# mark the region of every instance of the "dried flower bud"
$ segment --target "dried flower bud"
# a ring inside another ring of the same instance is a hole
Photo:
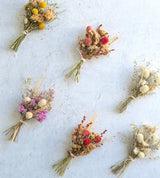
[[[92,43],[92,41],[90,37],[87,37],[86,36],[85,41],[86,46],[90,46]]]
[[[26,18],[24,18],[24,24],[26,25],[28,23],[28,19]]]
[[[33,113],[31,112],[27,112],[26,114],[26,118],[29,119],[33,118]]]
[[[139,150],[136,146],[133,151],[133,152],[136,156],[137,154],[138,156]]]
[[[42,108],[42,107],[46,106],[47,102],[47,100],[46,99],[42,99],[38,102],[38,106]]]
[[[92,31],[93,30],[92,26],[87,26],[86,30],[88,33]]]
[[[144,137],[143,134],[139,133],[138,135],[137,133],[137,139],[138,143],[142,143],[144,141]]]
[[[145,80],[140,80],[140,83],[138,84],[143,85],[147,84],[147,81]]]
[[[28,104],[31,100],[31,98],[29,97],[25,97],[24,100],[24,102],[28,102]]]
[[[102,45],[106,45],[109,41],[109,38],[106,36],[103,37],[103,39],[102,37],[100,41]]]
[[[146,68],[143,68],[142,71],[142,75],[145,79],[149,78],[150,74],[150,70]]]
[[[139,152],[138,154],[138,158],[145,158],[145,154],[143,152]]]
[[[140,87],[140,91],[142,94],[146,94],[149,90],[149,89],[148,85],[144,85]]]
[[[156,79],[156,84],[159,85],[160,85],[160,74],[157,74],[156,78],[155,81]]]

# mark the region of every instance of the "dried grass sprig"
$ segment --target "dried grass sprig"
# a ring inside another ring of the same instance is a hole
[[[148,95],[157,89],[160,85],[160,73],[157,71],[149,69],[151,68],[144,67],[142,67],[135,70],[134,78],[133,78],[131,87],[130,92],[130,96],[122,103],[121,104],[119,108],[118,106],[118,111],[121,113],[127,109],[129,103],[134,100],[140,97],[142,97]]]
[[[72,134],[72,146],[70,150],[69,152],[68,150],[68,155],[64,159],[57,163],[58,164],[53,165],[53,169],[55,170],[58,175],[63,176],[72,159],[73,159],[79,156],[83,156],[87,155],[91,152],[98,147],[100,147],[102,144],[102,140],[104,133],[105,135],[106,129],[103,133],[99,134],[95,133],[91,131],[91,126],[93,123],[92,121],[85,125],[84,124],[86,117],[84,117],[82,121],[78,126],[79,127],[75,128],[73,133]]]
[[[57,15],[56,11],[55,13],[56,6],[53,6],[48,4],[43,0],[29,0],[25,7],[25,13],[24,26],[24,30],[20,36],[13,42],[10,48],[16,52],[17,52],[20,45],[27,35],[31,32],[35,30],[41,30],[45,29],[46,23],[48,23],[56,19]]]
[[[54,95],[54,93],[53,89],[48,89],[50,90],[41,92],[43,91],[38,90],[38,88],[34,88],[30,89],[26,89],[26,93],[24,94],[22,98],[23,98],[22,102],[19,105],[18,112],[20,113],[21,117],[20,121],[19,121],[4,132],[5,134],[9,136],[9,140],[14,141],[12,142],[16,141],[16,139],[22,126],[23,125],[29,121],[33,119],[35,119],[40,122],[42,122],[46,119],[47,115],[47,114],[52,108],[52,103]]]
[[[142,125],[142,126],[138,128],[138,127],[134,125],[133,130],[133,136],[131,139],[131,143],[128,157],[126,159],[119,163],[112,166],[111,169],[113,174],[120,176],[122,175],[131,162],[137,159],[142,159],[147,157],[153,153],[155,151],[160,149],[160,137],[158,136],[157,129],[156,127],[148,125]]]
[[[95,57],[97,58],[98,57],[102,55],[108,55],[114,49],[110,49],[110,45],[118,39],[117,37],[111,38],[110,37],[108,33],[102,27],[102,25],[101,25],[95,30],[90,26],[89,25],[86,29],[86,34],[84,39],[80,39],[79,44],[79,52],[81,57],[80,61],[76,64],[66,76],[66,78],[68,78],[73,77],[75,81],[79,82],[80,71],[85,61],[90,60]]]

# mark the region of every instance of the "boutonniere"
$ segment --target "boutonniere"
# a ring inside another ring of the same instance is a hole
[[[41,30],[45,29],[47,23],[48,23],[56,19],[57,15],[56,11],[55,13],[56,4],[52,5],[47,4],[47,2],[43,0],[28,0],[30,1],[26,4],[25,9],[24,27],[24,31],[22,33],[15,41],[11,46],[11,50],[12,48],[16,53],[21,43],[30,32],[37,30]]]
[[[123,102],[122,103],[118,109],[120,113],[121,113],[127,109],[129,103],[134,100],[140,97],[142,97],[148,95],[157,89],[160,85],[160,73],[158,71],[152,70],[148,67],[137,67],[139,68],[135,69],[131,85],[130,90],[130,96]]]
[[[102,144],[102,140],[104,133],[105,135],[106,130],[100,134],[96,133],[91,130],[91,127],[93,123],[93,121],[89,122],[88,124],[84,124],[86,117],[84,117],[82,121],[74,130],[72,134],[72,144],[71,148],[68,152],[66,157],[55,165],[53,165],[53,169],[61,176],[63,176],[65,172],[66,169],[71,161],[72,160],[76,158],[76,157],[88,155],[91,152],[98,147],[100,147]]]
[[[20,120],[14,125],[5,131],[6,135],[8,135],[10,140],[13,141],[15,141],[17,137],[22,126],[26,123],[31,120],[37,120],[38,122],[42,122],[46,119],[47,115],[48,112],[51,111],[52,107],[52,103],[54,95],[54,93],[53,89],[50,89],[46,91],[41,91],[40,88],[34,87],[36,88],[27,88],[25,93],[23,94],[22,99],[18,107],[18,111],[20,114]]]
[[[130,142],[129,149],[130,147],[129,153],[126,159],[119,163],[111,167],[112,172],[116,175],[121,176],[121,175],[129,165],[132,162],[138,159],[141,159],[149,157],[153,152],[160,149],[160,138],[157,131],[157,128],[153,126],[147,125],[143,125],[139,127],[133,125],[133,135],[130,139],[131,144]]]
[[[66,76],[66,78],[68,78],[73,77],[77,82],[79,81],[80,73],[81,68],[84,63],[88,60],[90,60],[95,57],[96,58],[102,55],[108,55],[114,49],[110,49],[111,44],[117,40],[119,38],[115,37],[110,37],[108,32],[102,28],[102,25],[101,25],[95,30],[93,27],[89,26],[86,29],[86,34],[84,39],[80,39],[79,43],[79,47],[78,51],[79,51],[81,57],[80,61],[76,64]]]

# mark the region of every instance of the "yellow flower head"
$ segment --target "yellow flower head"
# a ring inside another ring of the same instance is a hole
[[[33,8],[32,11],[33,14],[36,15],[40,12],[38,10],[37,8]]]
[[[41,30],[45,29],[45,23],[39,23],[39,29]]]

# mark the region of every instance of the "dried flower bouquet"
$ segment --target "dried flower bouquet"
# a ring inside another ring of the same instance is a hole
[[[131,86],[130,92],[130,96],[121,104],[119,108],[118,108],[120,113],[121,113],[127,109],[129,103],[133,100],[139,97],[145,96],[151,93],[156,90],[156,88],[160,86],[160,73],[156,71],[146,67],[142,67],[139,69],[135,70],[135,73],[133,78],[133,82]]]
[[[149,157],[155,151],[160,149],[160,137],[158,136],[157,129],[156,127],[148,125],[142,125],[142,126],[138,128],[138,127],[134,125],[133,128],[133,136],[131,139],[131,143],[128,157],[123,161],[111,167],[112,173],[116,175],[121,176],[125,170],[129,165],[131,162],[137,159],[141,159]]]
[[[87,155],[91,152],[98,147],[100,147],[102,144],[102,138],[106,131],[106,130],[100,134],[96,133],[91,131],[91,127],[93,123],[92,121],[89,123],[85,125],[84,124],[86,117],[84,117],[81,123],[82,124],[79,124],[77,128],[76,127],[72,134],[72,146],[70,150],[68,151],[68,155],[62,160],[53,166],[53,169],[61,176],[63,176],[66,170],[66,169],[71,161],[73,159],[79,156],[83,156]]]
[[[24,31],[22,33],[14,42],[11,46],[11,50],[12,49],[17,52],[18,49],[21,43],[29,33],[35,30],[41,30],[45,29],[46,23],[50,22],[54,20],[55,20],[57,15],[55,11],[56,5],[56,3],[53,8],[51,5],[47,4],[47,2],[43,0],[28,0],[30,1],[26,4],[25,9],[24,27]]]
[[[101,25],[95,30],[94,31],[93,27],[89,26],[86,28],[86,33],[85,38],[80,40],[79,43],[79,52],[81,57],[80,61],[76,64],[66,76],[68,78],[73,77],[77,82],[79,81],[80,73],[81,68],[85,61],[90,60],[94,57],[98,57],[102,55],[108,55],[114,49],[110,49],[110,45],[116,40],[117,40],[117,37],[110,38],[110,37],[107,31],[105,31],[102,27],[102,25]]]
[[[51,88],[47,91],[40,91],[40,90],[36,88],[31,88],[33,89],[27,89],[25,94],[22,96],[23,100],[22,101],[19,105],[18,112],[19,112],[21,116],[20,121],[19,121],[14,125],[5,131],[6,135],[8,135],[10,140],[13,141],[15,141],[17,137],[22,126],[23,125],[27,122],[31,120],[35,119],[39,122],[43,122],[46,118],[47,117],[47,113],[52,109],[52,104],[54,92]]]

